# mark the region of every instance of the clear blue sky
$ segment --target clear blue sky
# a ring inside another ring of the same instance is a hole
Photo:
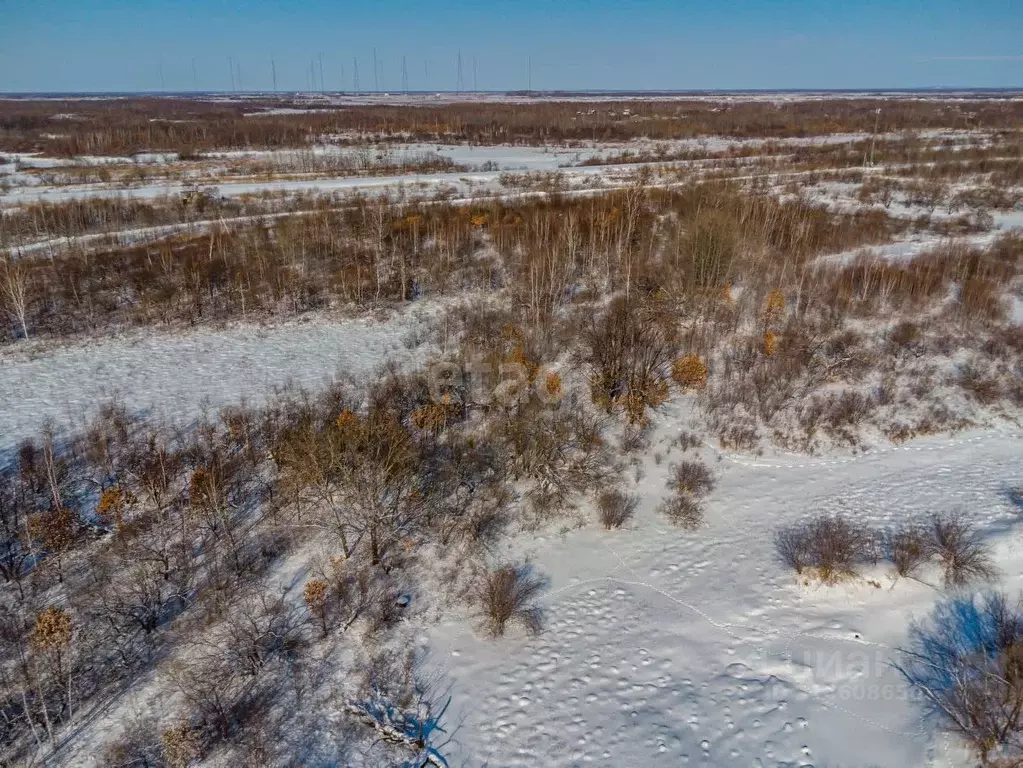
[[[271,59],[275,60],[279,89],[308,89],[312,58],[319,88],[319,53],[323,58],[323,80],[327,90],[352,89],[353,57],[357,57],[362,90],[373,89],[373,51],[376,47],[381,90],[401,89],[401,56],[405,55],[410,89],[452,90],[456,87],[458,50],[462,53],[464,86],[472,89],[474,56],[480,90],[525,88],[527,57],[531,57],[533,89],[685,89],[917,87],[1023,87],[1023,0],[441,0],[287,1],[277,0],[0,0],[0,91],[128,91],[161,89],[174,90],[228,90],[231,86],[230,56],[237,65],[244,90],[271,88]]]

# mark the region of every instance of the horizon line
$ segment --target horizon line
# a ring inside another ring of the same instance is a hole
[[[841,88],[813,87],[748,88],[625,89],[574,89],[570,88],[528,89],[523,88],[478,90],[435,89],[383,90],[315,90],[301,89],[277,91],[262,89],[240,91],[227,89],[185,90],[134,90],[0,91],[0,97],[122,96],[178,97],[187,96],[259,96],[263,97],[302,96],[355,96],[362,97],[385,96],[424,96],[527,95],[668,95],[707,94],[836,93],[848,94],[867,93],[1002,93],[1023,92],[1023,85],[1008,86],[905,86]]]

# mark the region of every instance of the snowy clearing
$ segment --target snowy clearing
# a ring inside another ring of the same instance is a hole
[[[725,454],[716,465],[720,489],[711,496],[704,530],[682,534],[653,511],[666,480],[678,412],[660,418],[653,450],[668,453],[663,465],[645,459],[634,489],[643,499],[628,529],[606,532],[591,524],[579,531],[528,538],[514,543],[503,556],[526,554],[552,581],[543,603],[550,620],[546,631],[536,639],[511,638],[496,644],[477,638],[470,617],[448,621],[428,635],[436,674],[451,685],[452,765],[549,766],[607,765],[626,766],[943,766],[960,765],[961,754],[920,720],[921,711],[890,664],[894,647],[903,642],[909,617],[926,615],[939,593],[927,584],[891,576],[884,567],[838,587],[805,586],[776,559],[772,535],[779,525],[823,512],[845,512],[862,521],[885,526],[962,505],[995,542],[1009,593],[1022,586],[1019,520],[1020,512],[1005,495],[1023,465],[1023,435],[988,431],[920,440],[906,447],[877,450],[856,459],[755,461]]]
[[[421,323],[419,313],[396,313],[382,320],[318,318],[266,326],[241,325],[223,330],[204,329],[186,332],[130,333],[124,338],[111,338],[31,350],[7,349],[0,358],[0,391],[4,392],[4,405],[0,410],[0,454],[35,433],[50,419],[60,424],[81,423],[104,399],[119,398],[130,410],[187,424],[206,402],[212,411],[245,398],[258,401],[289,382],[304,388],[319,388],[338,375],[365,376],[385,360],[407,361],[413,353],[404,345],[404,335]]]

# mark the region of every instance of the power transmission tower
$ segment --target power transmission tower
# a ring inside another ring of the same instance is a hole
[[[406,57],[404,55],[402,58],[402,89],[405,96],[409,95],[408,94],[408,77]]]
[[[874,131],[872,136],[870,154],[870,166],[873,167],[874,163],[874,155],[875,145],[879,124],[879,117],[881,112],[881,108],[876,108]]]
[[[353,90],[357,95],[360,91],[359,74],[359,70],[357,57],[353,57]]]
[[[323,64],[322,53],[319,53],[318,56],[319,72],[320,80],[320,88],[321,94],[325,92],[325,89],[323,75]]]
[[[462,66],[462,56],[459,48],[457,55],[457,68],[456,89],[456,93],[461,93],[464,89]]]
[[[277,92],[277,82],[275,62],[272,57],[271,62],[272,74],[273,90],[276,95]]]
[[[473,92],[476,93],[478,92],[477,79],[477,59],[474,55],[473,60]]]
[[[231,82],[231,93],[236,91],[235,84],[234,67],[233,58],[229,56],[229,66]]]
[[[374,46],[373,51],[374,79],[374,91],[379,94],[379,73],[377,55],[376,49]]]

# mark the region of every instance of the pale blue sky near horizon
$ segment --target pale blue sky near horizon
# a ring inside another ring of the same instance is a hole
[[[320,56],[324,90],[353,90],[354,60],[358,60],[360,90],[401,90],[403,55],[409,90],[456,90],[460,53],[464,89],[505,90],[526,88],[528,60],[533,89],[682,90],[686,89],[1023,88],[1023,0],[676,0],[483,0],[355,2],[245,0],[0,0],[0,92],[205,91],[270,90],[274,62],[279,90],[320,90]],[[374,79],[374,48],[379,68]]]

